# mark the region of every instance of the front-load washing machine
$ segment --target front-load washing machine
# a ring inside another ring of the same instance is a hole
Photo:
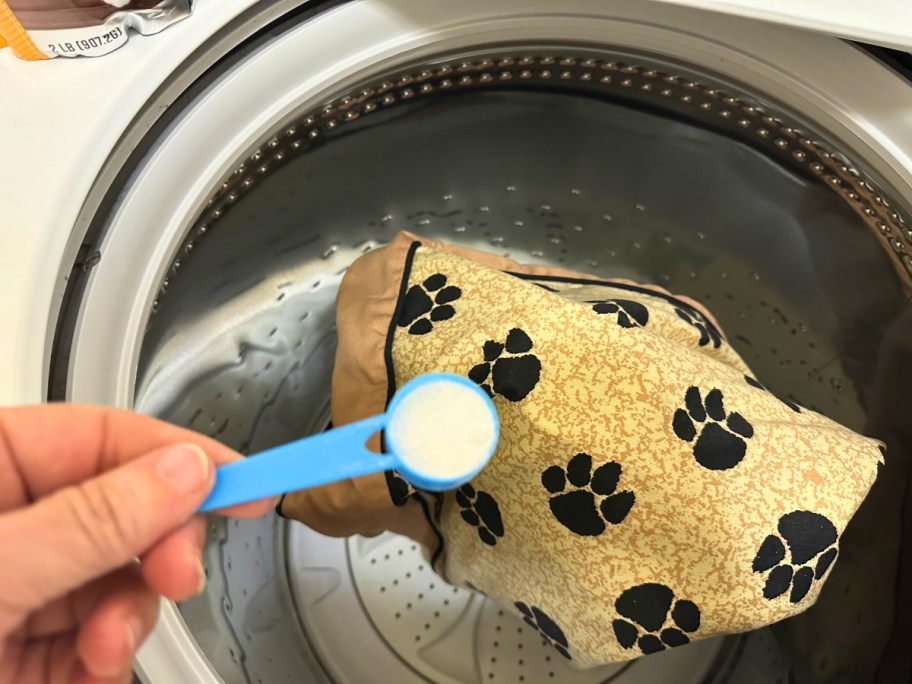
[[[816,606],[797,618],[748,634],[712,639],[595,671],[573,672],[531,630],[480,596],[435,577],[414,544],[400,537],[333,539],[279,519],[210,521],[206,593],[181,605],[163,604],[159,626],[137,659],[137,674],[144,683],[488,683],[747,684],[909,682],[912,629],[908,484],[912,372],[912,92],[906,3],[829,3],[815,15],[812,2],[593,0],[462,0],[197,1],[191,17],[156,37],[134,40],[106,58],[23,63],[0,51],[0,400],[8,404],[62,399],[132,407],[211,435],[246,454],[326,428],[334,344],[334,297],[346,265],[403,229],[533,262],[655,283],[702,301],[717,315],[738,351],[770,388],[888,443],[887,468],[844,537],[839,561]]]

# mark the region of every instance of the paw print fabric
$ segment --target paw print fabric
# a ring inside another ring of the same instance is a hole
[[[407,328],[409,334],[416,335],[422,335],[432,332],[435,324],[452,318],[456,312],[454,304],[461,296],[461,290],[455,286],[447,286],[447,276],[438,273],[430,276],[421,283],[417,283],[410,286],[407,292],[398,320],[399,327]]]
[[[500,395],[510,401],[518,402],[524,399],[537,385],[541,371],[541,361],[532,353],[534,344],[527,334],[521,328],[512,328],[503,343],[492,340],[486,341],[482,348],[484,361],[471,369],[468,373],[469,378],[480,385],[491,396]]]
[[[328,534],[399,532],[421,542],[436,570],[453,583],[477,589],[536,628],[573,667],[583,668],[642,657],[715,635],[744,631],[787,618],[812,606],[839,556],[839,537],[873,483],[883,456],[879,444],[769,391],[730,346],[714,318],[698,303],[659,289],[531,265],[403,233],[386,247],[366,254],[348,270],[339,293],[337,315],[339,339],[333,381],[333,424],[343,425],[383,411],[396,388],[423,372],[444,370],[466,376],[490,394],[501,418],[501,440],[489,465],[467,485],[439,496],[416,490],[396,473],[379,474],[285,495],[280,512]]]
[[[675,435],[686,442],[694,442],[693,452],[695,460],[703,467],[713,470],[724,470],[736,467],[747,453],[747,440],[753,437],[753,426],[737,412],[727,413],[724,406],[723,393],[717,388],[711,389],[703,400],[699,387],[692,386],[687,389],[684,398],[684,408],[676,409],[672,422]]]
[[[566,467],[550,466],[542,474],[542,484],[552,495],[549,502],[550,509],[557,520],[575,534],[590,536],[602,534],[606,528],[606,523],[616,525],[621,523],[630,511],[635,501],[635,493],[628,491],[617,491],[622,468],[617,462],[612,461],[598,465],[593,471],[592,459],[588,454],[580,453],[572,457]]]

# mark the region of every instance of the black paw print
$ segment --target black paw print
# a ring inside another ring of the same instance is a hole
[[[391,470],[386,472],[386,479],[391,498],[394,505],[398,507],[403,506],[408,502],[409,498],[416,494],[417,490],[401,477],[394,471]]]
[[[839,536],[835,527],[825,516],[810,511],[794,511],[781,517],[777,525],[778,533],[769,535],[762,543],[752,563],[752,568],[755,573],[769,572],[762,595],[771,600],[783,595],[790,587],[789,601],[797,604],[807,595],[814,581],[822,579],[834,561],[838,552],[835,545]],[[786,563],[786,544],[791,558]]]
[[[535,355],[529,353],[533,346],[533,342],[523,330],[514,327],[508,334],[504,344],[490,340],[483,345],[484,362],[473,367],[468,373],[468,377],[479,385],[491,396],[498,394],[511,401],[517,402],[525,398],[535,387],[539,381],[541,370],[541,363]],[[505,350],[510,356],[503,356]]]
[[[630,649],[636,644],[644,655],[661,651],[668,647],[680,646],[689,643],[691,639],[686,635],[699,629],[701,618],[700,610],[691,600],[675,600],[674,593],[669,587],[656,583],[647,583],[630,588],[623,592],[615,602],[615,608],[619,615],[626,619],[615,619],[612,624],[616,638],[623,648]],[[670,611],[672,624],[666,627]]]
[[[569,650],[569,645],[565,635],[559,626],[545,613],[535,606],[530,606],[517,600],[514,605],[522,614],[524,621],[535,629],[562,655],[568,659],[572,659]]]
[[[750,385],[760,390],[765,391],[775,397],[793,411],[797,413],[801,413],[801,407],[795,403],[788,399],[780,397],[772,393],[763,385],[759,381],[752,377],[744,374],[744,380]]]
[[[672,423],[675,434],[684,441],[691,442],[696,438],[693,448],[694,457],[701,466],[713,470],[721,470],[733,468],[743,459],[747,448],[745,440],[753,437],[753,426],[739,414],[734,412],[726,414],[722,393],[718,388],[708,391],[704,405],[699,388],[691,386],[685,393],[685,409],[676,409]],[[699,431],[699,437],[695,423],[703,424]]]
[[[616,525],[624,520],[635,502],[635,494],[630,491],[616,492],[622,469],[619,463],[611,461],[601,465],[592,472],[592,459],[588,454],[580,453],[572,457],[565,469],[555,465],[548,468],[542,473],[541,480],[544,487],[553,495],[548,503],[556,519],[569,530],[579,535],[594,536],[601,534],[606,528],[605,521]],[[574,490],[564,492],[568,479]],[[597,494],[602,500],[596,505]]]
[[[447,286],[447,276],[438,273],[429,277],[421,284],[412,285],[407,292],[398,321],[399,327],[407,327],[409,334],[422,335],[432,332],[435,323],[451,319],[457,311],[451,304],[460,298],[462,294],[460,288],[453,286]],[[431,293],[436,293],[432,301]]]
[[[499,508],[494,498],[489,494],[483,491],[476,491],[469,483],[459,488],[454,496],[461,509],[461,516],[467,523],[477,528],[479,536],[484,543],[493,546],[497,543],[497,537],[504,537],[504,528]]]
[[[698,330],[700,333],[699,345],[704,346],[711,343],[714,348],[718,348],[722,345],[722,340],[721,336],[713,324],[708,321],[701,313],[694,309],[688,308],[675,307],[676,314],[683,320]]]
[[[589,301],[593,305],[592,310],[599,314],[611,314],[616,315],[616,322],[620,327],[627,328],[642,327],[646,325],[649,319],[649,313],[647,308],[639,302],[621,299],[610,299],[601,301]]]

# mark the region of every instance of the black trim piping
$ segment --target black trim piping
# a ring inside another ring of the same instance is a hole
[[[538,281],[549,282],[557,282],[570,284],[606,286],[614,288],[633,292],[661,299],[695,314],[715,331],[722,339],[726,338],[717,327],[699,311],[689,304],[671,295],[635,285],[608,280],[592,278],[575,278],[564,276],[539,275],[513,272],[506,271],[507,274],[523,280],[534,282]]]
[[[384,347],[384,361],[386,366],[388,386],[387,395],[387,407],[396,390],[396,382],[392,351],[395,334],[404,304],[408,288],[409,279],[416,250],[421,246],[421,241],[414,241],[410,246],[403,267],[403,271],[396,306],[391,318]],[[442,498],[439,494],[420,492],[418,496],[413,497],[420,505],[427,521],[433,530],[438,540],[437,548],[432,554],[431,565],[435,566],[444,549],[444,539],[431,513],[429,504],[422,494],[429,494],[435,498],[438,515],[442,505]],[[384,474],[391,499],[393,471],[388,469]],[[385,433],[381,433],[382,447],[385,452],[387,448]]]

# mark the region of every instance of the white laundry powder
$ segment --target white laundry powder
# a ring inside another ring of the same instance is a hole
[[[397,407],[388,428],[388,435],[403,464],[409,469],[433,478],[453,478],[470,473],[485,463],[490,454],[495,437],[495,424],[488,402],[474,388],[450,381],[440,380],[419,387],[409,393]]]

